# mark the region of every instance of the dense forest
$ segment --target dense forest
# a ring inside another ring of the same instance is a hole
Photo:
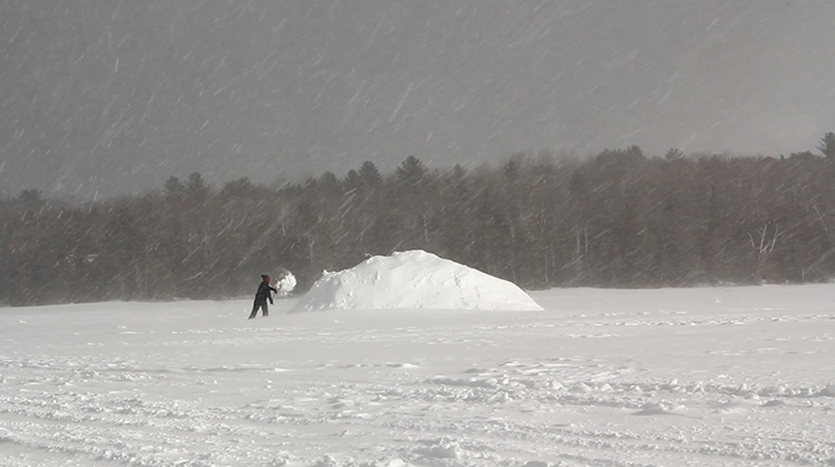
[[[301,291],[309,287],[322,271],[350,268],[369,256],[420,248],[532,289],[564,286],[645,287],[830,281],[835,275],[835,133],[826,133],[816,154],[809,151],[779,158],[687,155],[673,148],[662,157],[646,157],[637,146],[604,152],[585,159],[516,155],[497,167],[430,169],[418,158],[410,155],[392,173],[384,174],[370,161],[340,177],[331,172],[273,190],[242,178],[214,188],[197,172],[182,180],[172,176],[159,189],[143,195],[77,205],[46,199],[35,188],[0,201],[0,304],[15,305],[112,300],[159,300],[177,298],[226,298],[252,294],[261,274],[287,268],[298,277]]]

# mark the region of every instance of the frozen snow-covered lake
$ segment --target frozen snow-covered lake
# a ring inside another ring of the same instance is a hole
[[[746,466],[835,465],[835,285],[631,290],[564,289],[530,293],[544,311],[353,310],[286,314],[296,300],[278,300],[269,318],[246,319],[252,301],[94,304],[0,309],[0,466],[510,466]]]

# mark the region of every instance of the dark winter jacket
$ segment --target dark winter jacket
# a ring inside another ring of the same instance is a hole
[[[258,289],[255,296],[255,302],[265,302],[268,300],[272,305],[273,301],[270,291],[278,293],[278,291],[276,288],[271,286],[268,282],[264,282],[262,281],[259,285]]]

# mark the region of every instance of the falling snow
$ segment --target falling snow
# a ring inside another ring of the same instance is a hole
[[[835,4],[824,0],[748,0],[710,3],[638,1],[611,3],[579,0],[495,2],[337,2],[318,5],[301,2],[205,2],[201,0],[124,2],[98,0],[40,5],[18,0],[0,1],[0,159],[7,163],[0,174],[0,191],[7,197],[27,188],[84,199],[147,191],[169,177],[199,171],[215,183],[247,176],[261,183],[331,171],[340,174],[368,159],[388,171],[408,154],[416,154],[434,166],[475,166],[523,151],[586,154],[635,144],[655,156],[674,146],[690,152],[778,155],[811,148],[820,136],[834,127],[832,74]]]

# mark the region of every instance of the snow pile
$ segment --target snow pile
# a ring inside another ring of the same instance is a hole
[[[454,262],[420,250],[395,253],[387,257],[375,256],[351,269],[332,273],[326,272],[290,312],[317,311],[332,309],[410,309],[517,310],[543,310],[538,304],[516,285]]]

